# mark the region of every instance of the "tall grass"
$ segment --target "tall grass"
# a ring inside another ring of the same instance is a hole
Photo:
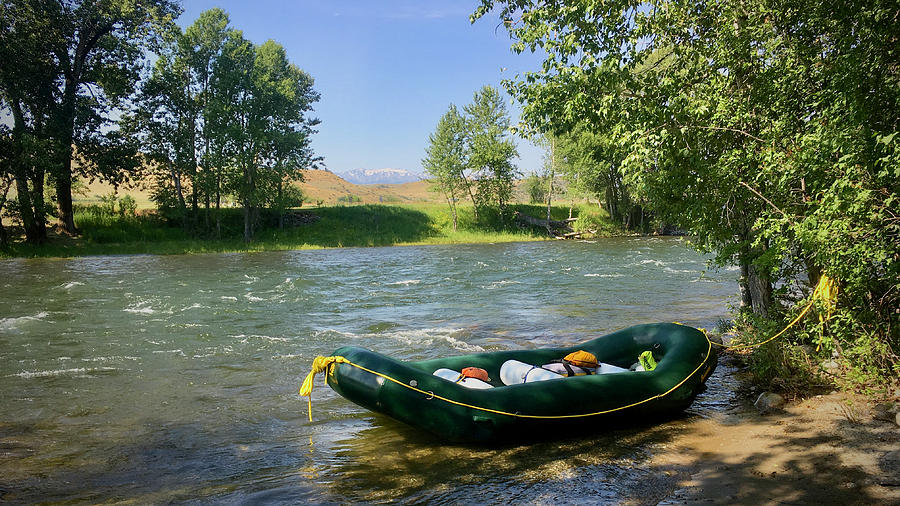
[[[539,218],[546,215],[546,206],[516,204],[504,215],[494,212],[481,212],[477,221],[472,206],[459,206],[458,229],[454,231],[448,206],[433,204],[410,204],[406,205],[364,205],[323,207],[299,210],[319,216],[316,222],[292,227],[278,228],[276,215],[264,213],[254,240],[250,244],[242,241],[241,213],[240,209],[224,209],[219,216],[221,224],[219,237],[207,229],[203,234],[187,232],[192,228],[176,220],[167,220],[155,213],[127,213],[98,211],[97,206],[80,208],[75,217],[81,236],[76,239],[57,238],[42,246],[36,246],[14,243],[10,251],[1,254],[8,256],[72,256],[102,254],[128,254],[143,253],[168,254],[237,251],[246,251],[429,244],[484,243],[544,240],[547,234],[539,228],[519,228],[511,217],[514,210]],[[551,210],[553,220],[568,218],[568,206],[554,206]]]

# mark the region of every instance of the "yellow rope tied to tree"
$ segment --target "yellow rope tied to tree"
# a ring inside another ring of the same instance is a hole
[[[311,408],[311,396],[313,388],[314,380],[315,375],[321,372],[326,372],[326,385],[327,383],[327,374],[331,374],[331,367],[336,363],[350,363],[347,359],[341,356],[319,356],[314,359],[311,371],[304,380],[299,390],[300,396],[308,396],[308,410],[309,420],[312,421]]]
[[[801,320],[813,306],[817,300],[822,302],[825,307],[825,318],[820,312],[819,317],[821,323],[830,317],[836,306],[836,300],[838,292],[838,288],[834,280],[826,275],[822,275],[818,283],[810,297],[809,301],[805,308],[782,330],[768,339],[758,343],[729,346],[724,344],[712,343],[718,346],[729,349],[747,349],[763,345],[779,337]]]

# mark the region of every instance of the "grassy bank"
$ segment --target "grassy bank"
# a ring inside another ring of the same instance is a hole
[[[214,232],[215,217],[210,217],[208,226],[204,217],[194,228],[176,220],[168,220],[154,213],[122,214],[98,212],[96,208],[87,208],[76,214],[76,223],[81,235],[76,238],[54,237],[45,245],[31,246],[17,240],[2,255],[6,257],[61,257],[115,254],[173,254],[378,246],[429,244],[484,243],[542,240],[548,238],[546,232],[538,228],[519,228],[509,215],[502,217],[494,213],[482,214],[476,222],[472,207],[460,207],[458,230],[453,230],[452,219],[447,206],[428,204],[411,205],[368,205],[323,207],[295,210],[288,214],[302,217],[311,223],[289,224],[279,229],[276,215],[262,215],[260,226],[252,243],[242,241],[241,211],[237,209],[222,210],[218,238]],[[596,205],[575,206],[573,216],[580,219],[574,226],[597,231],[598,235],[616,235],[622,232]],[[517,204],[512,206],[512,210],[538,217],[546,217],[546,206]],[[552,218],[558,220],[568,218],[569,206],[552,207]]]

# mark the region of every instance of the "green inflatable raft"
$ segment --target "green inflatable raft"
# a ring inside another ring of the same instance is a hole
[[[301,395],[311,395],[312,381],[316,373],[324,372],[329,386],[345,398],[363,407],[433,433],[446,440],[457,442],[484,442],[545,437],[555,434],[569,434],[573,430],[600,430],[609,420],[644,420],[679,413],[690,405],[716,366],[716,354],[711,343],[703,332],[681,324],[659,323],[634,326],[572,347],[480,353],[424,361],[404,362],[363,348],[350,346],[337,349],[331,357],[318,357],[300,391]],[[501,381],[501,369],[512,364],[549,364],[577,351],[586,351],[596,356],[603,369],[617,372],[561,377],[548,381],[529,381],[509,385]],[[487,383],[478,388],[434,375],[439,370],[461,371],[467,368],[480,368],[487,372]],[[657,363],[652,370],[634,371],[633,366],[649,350]]]

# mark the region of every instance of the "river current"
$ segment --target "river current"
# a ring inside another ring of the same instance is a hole
[[[161,502],[471,502],[609,503],[642,498],[654,471],[641,464],[679,420],[657,426],[629,427],[586,436],[495,448],[450,445],[342,399],[318,380],[313,393],[313,422],[308,422],[306,400],[296,393],[314,358],[351,343],[404,359],[424,359],[471,352],[571,345],[633,324],[674,321],[712,329],[727,313],[737,294],[735,269],[709,270],[705,259],[676,238],[624,238],[585,242],[554,242],[378,248],[177,256],[128,256],[0,261],[0,501]],[[734,398],[721,366],[685,417],[704,416],[727,408]]]

